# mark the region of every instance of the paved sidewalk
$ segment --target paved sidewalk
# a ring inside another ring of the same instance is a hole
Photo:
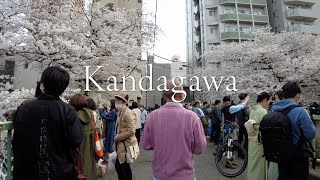
[[[309,169],[310,175],[310,180],[320,180],[320,167],[318,166],[314,169],[311,168],[311,164],[310,167],[310,171]]]
[[[201,156],[196,156],[195,160],[196,172],[197,180],[227,180],[230,178],[227,178],[221,175],[218,171],[215,165],[214,161],[214,157],[212,154],[214,147],[212,143],[208,143],[208,145],[207,149],[204,154],[200,155]],[[152,157],[152,151],[144,151],[141,147],[141,155],[137,161],[132,164],[131,164],[133,175],[133,180],[152,180],[152,170],[151,166],[152,162],[151,163]],[[117,180],[117,177],[116,172],[109,172],[107,173],[109,174],[102,179],[99,180]],[[238,177],[234,178],[231,179],[233,180],[245,180],[246,172],[246,170],[243,174]]]

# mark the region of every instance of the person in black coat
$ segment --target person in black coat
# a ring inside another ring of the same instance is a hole
[[[220,136],[220,132],[222,123],[223,122],[222,117],[222,113],[220,107],[221,109],[221,102],[220,100],[216,100],[213,106],[212,105],[211,116],[212,129],[210,135],[210,139],[211,143],[212,141],[216,144],[217,144]]]
[[[40,180],[46,179],[55,180],[70,180],[75,179],[75,175],[73,153],[76,148],[81,144],[83,137],[81,125],[75,110],[72,106],[61,101],[59,97],[68,86],[70,77],[68,72],[58,67],[48,67],[42,74],[40,83],[42,94],[36,99],[25,103],[18,108],[14,122],[13,149],[14,158],[13,165],[13,174],[14,180],[27,180],[25,179]]]

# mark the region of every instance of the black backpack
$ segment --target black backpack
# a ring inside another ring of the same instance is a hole
[[[261,121],[260,124],[261,139],[264,151],[264,156],[268,162],[273,162],[286,161],[301,155],[304,157],[306,144],[307,140],[304,137],[303,132],[300,128],[301,136],[296,146],[293,142],[292,135],[292,129],[289,117],[287,115],[291,110],[300,106],[292,105],[281,111],[280,112],[276,111],[271,112],[264,116]],[[309,152],[309,156],[313,155],[311,151],[311,155]]]

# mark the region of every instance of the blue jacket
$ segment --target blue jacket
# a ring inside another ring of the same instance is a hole
[[[293,141],[296,145],[301,135],[299,128],[299,126],[302,130],[304,134],[304,136],[307,140],[311,140],[315,137],[316,133],[316,129],[306,109],[302,107],[298,107],[293,109],[288,113],[288,116],[291,122],[293,138]],[[280,111],[292,105],[296,105],[296,103],[292,101],[288,100],[282,100],[273,104],[272,109],[274,111]]]
[[[105,139],[105,151],[111,153],[113,152],[113,148],[112,147],[114,143],[115,129],[115,125],[117,118],[117,113],[115,109],[113,109],[107,114],[106,115],[103,108],[101,108],[100,110],[99,108],[99,113],[102,118],[106,120]]]

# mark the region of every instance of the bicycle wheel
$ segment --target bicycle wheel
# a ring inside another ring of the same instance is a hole
[[[216,153],[215,163],[218,170],[223,176],[230,177],[235,177],[240,175],[246,168],[248,159],[247,156],[247,152],[244,148],[243,146],[238,143],[233,141],[230,147],[228,147],[228,143],[223,144],[218,150],[217,155]],[[228,156],[228,152],[229,154],[229,159]]]
[[[226,136],[225,133],[226,132],[221,132],[218,142],[215,146],[213,154],[215,156],[217,153],[220,147],[224,144],[225,144],[228,138],[227,134]]]

